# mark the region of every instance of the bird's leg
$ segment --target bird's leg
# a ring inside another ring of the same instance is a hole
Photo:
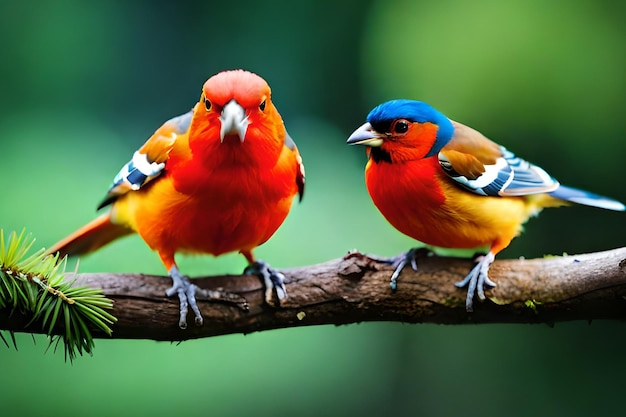
[[[195,314],[195,324],[200,327],[203,323],[203,319],[196,302],[195,293],[198,288],[196,285],[192,284],[188,277],[182,274],[175,265],[171,267],[168,273],[172,279],[173,283],[172,287],[166,290],[166,295],[171,298],[174,294],[178,295],[180,306],[179,327],[184,330],[187,326],[186,318],[189,306]]]
[[[180,308],[179,327],[184,330],[187,326],[186,319],[189,306],[194,313],[195,317],[194,321],[197,326],[203,325],[203,319],[197,304],[196,295],[201,299],[215,301],[224,302],[235,305],[244,311],[248,311],[248,304],[245,298],[237,294],[223,291],[203,289],[192,283],[188,277],[179,272],[176,266],[171,267],[169,274],[173,281],[173,286],[166,291],[166,296],[171,297],[177,293],[180,303]]]
[[[268,305],[275,306],[273,295],[275,289],[278,300],[278,305],[280,305],[281,300],[285,299],[287,295],[286,289],[284,283],[285,276],[273,268],[267,263],[261,260],[256,260],[246,267],[243,274],[252,275],[257,275],[264,280],[265,290],[265,300]]]
[[[496,285],[493,281],[489,279],[488,274],[489,269],[495,258],[494,252],[490,251],[485,255],[483,255],[476,258],[476,264],[467,276],[462,281],[455,283],[455,286],[462,288],[466,286],[468,287],[466,302],[466,312],[473,312],[473,302],[474,294],[477,293],[478,297],[481,301],[485,300],[484,288],[485,284],[491,287],[495,287]]]
[[[393,292],[397,290],[397,282],[400,274],[404,267],[409,263],[415,272],[417,269],[417,262],[418,258],[426,256],[431,256],[435,253],[430,249],[426,247],[422,247],[418,248],[413,248],[406,252],[390,258],[382,258],[372,255],[365,255],[370,259],[376,262],[392,265],[395,268],[390,280],[390,286]]]

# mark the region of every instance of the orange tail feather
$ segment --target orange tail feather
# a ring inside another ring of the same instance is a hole
[[[109,212],[98,217],[55,244],[47,250],[47,254],[53,254],[59,252],[61,258],[66,255],[70,256],[84,254],[92,252],[120,237],[133,233],[133,230],[121,225],[117,225],[111,222]]]

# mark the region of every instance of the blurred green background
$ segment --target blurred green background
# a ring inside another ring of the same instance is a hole
[[[222,69],[245,68],[261,74],[273,88],[274,100],[303,155],[308,175],[304,202],[295,205],[283,227],[256,253],[279,268],[310,264],[340,257],[351,248],[392,256],[416,244],[389,226],[371,203],[363,183],[364,149],[345,146],[345,140],[379,101],[402,97],[424,100],[543,167],[564,182],[626,201],[623,179],[626,150],[626,4],[612,1],[402,1],[398,0],[185,2],[114,1],[104,2],[6,0],[0,3],[0,142],[2,193],[0,228],[20,231],[24,226],[38,238],[37,246],[48,246],[92,217],[115,172],[164,120],[188,110],[197,101],[204,80]],[[492,416],[622,414],[626,357],[626,327],[617,321],[547,325],[436,326],[381,323],[289,329],[184,342],[179,345],[146,341],[97,340],[95,355],[64,364],[62,352],[44,354],[46,339],[18,334],[19,351],[0,346],[0,409],[3,415],[38,416],[178,415],[185,416],[340,416],[439,415]],[[545,211],[500,257],[591,252],[625,245],[626,215],[582,207]],[[81,272],[103,271],[164,273],[158,259],[138,237],[130,237],[80,260]],[[180,265],[190,276],[242,271],[245,264],[242,256],[181,258]]]

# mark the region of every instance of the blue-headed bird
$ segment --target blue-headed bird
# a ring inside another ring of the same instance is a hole
[[[381,103],[369,113],[364,124],[352,133],[347,142],[367,146],[368,160],[365,171],[366,185],[373,202],[390,224],[403,233],[427,245],[446,248],[488,248],[486,254],[477,258],[477,263],[464,280],[455,284],[459,287],[468,286],[465,309],[472,311],[475,292],[481,300],[485,300],[484,287],[496,285],[488,276],[489,269],[496,256],[520,233],[525,222],[544,208],[561,206],[575,203],[623,212],[626,206],[615,200],[575,188],[563,186],[543,169],[518,157],[472,128],[454,121],[424,102],[401,99]],[[399,258],[391,282],[393,290],[401,271],[408,262],[415,268],[415,251],[411,250]]]

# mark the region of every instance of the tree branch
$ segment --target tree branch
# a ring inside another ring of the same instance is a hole
[[[119,319],[113,327],[113,338],[146,339],[174,341],[234,333],[247,333],[278,328],[326,324],[343,324],[367,321],[394,321],[414,323],[425,322],[447,324],[478,323],[528,323],[602,319],[626,319],[626,247],[609,251],[580,255],[528,260],[498,260],[490,268],[490,277],[499,285],[486,292],[488,300],[482,303],[476,302],[474,313],[467,313],[464,306],[466,290],[454,287],[453,283],[463,278],[471,268],[472,262],[466,259],[431,256],[426,256],[418,261],[418,272],[406,267],[399,279],[397,292],[392,292],[388,286],[393,267],[375,261],[359,253],[351,253],[343,258],[316,265],[282,270],[286,278],[288,297],[277,309],[264,303],[264,291],[260,280],[254,276],[217,276],[193,279],[202,289],[221,289],[244,296],[250,306],[248,312],[230,303],[198,300],[205,322],[202,327],[194,326],[190,315],[189,329],[178,329],[178,300],[164,297],[164,292],[171,284],[169,277],[129,274],[91,273],[76,276],[76,284],[103,288],[105,295],[115,301],[113,314]],[[27,318],[0,310],[0,329],[16,331],[41,332],[32,326],[25,328]]]

